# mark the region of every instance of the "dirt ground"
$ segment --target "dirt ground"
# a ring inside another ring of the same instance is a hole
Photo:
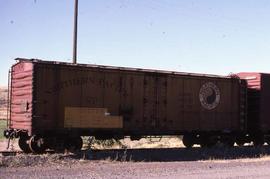
[[[108,149],[104,149],[104,146],[97,145],[93,145],[91,150],[85,149],[77,154],[61,154],[49,153],[41,155],[23,154],[19,154],[15,156],[3,156],[0,154],[0,179],[35,178],[128,178],[201,178],[270,178],[270,147],[265,146],[260,148],[256,148],[249,146],[242,147],[226,148],[202,149],[198,147],[188,150],[184,148],[179,138],[162,138],[161,140],[157,139],[142,139],[138,141],[131,141],[127,139],[121,141],[122,145],[115,145]],[[9,150],[20,150],[17,144],[17,140],[11,141]],[[7,144],[6,140],[0,139],[0,151],[5,151]],[[4,118],[5,116],[4,102],[0,106],[0,117]],[[3,97],[4,93],[0,92],[1,103],[7,97]]]
[[[49,153],[41,155],[25,154],[19,154],[15,156],[0,156],[0,178],[17,178],[97,178],[223,178],[270,178],[270,146],[265,146],[257,148],[251,146],[227,148],[221,146],[214,148],[208,149],[197,147],[190,149],[183,148],[180,137],[172,138],[152,139],[142,139],[138,141],[131,141],[127,139],[121,141],[121,145],[115,145],[109,148],[105,148],[97,144],[93,145],[91,149],[85,149],[82,151],[74,154],[70,153],[61,154],[57,153]],[[0,143],[0,151],[6,150],[7,141],[3,139]],[[16,140],[12,141],[10,150],[19,150]]]
[[[77,163],[66,166],[61,166],[57,165],[42,167],[38,166],[30,167],[8,168],[0,168],[0,178],[40,178],[176,178],[225,178],[270,178],[270,160],[255,160],[248,159],[250,160],[237,160],[215,161],[203,161],[181,162],[153,162],[149,163],[147,162],[120,162],[98,161],[81,161]]]
[[[10,140],[9,148],[7,149],[8,144],[8,140],[4,139],[1,139],[0,142],[0,152],[3,151],[19,151],[20,149],[17,143],[19,142],[16,140]]]
[[[23,167],[4,167],[0,168],[0,178],[74,178],[270,178],[270,158],[262,158],[260,159],[224,160],[191,161],[150,162],[135,162],[133,161],[123,162],[107,160],[96,161],[84,160],[71,161],[61,160],[53,164],[44,166],[41,164],[33,166]]]
[[[4,156],[0,157],[0,178],[78,178],[270,178],[270,148],[266,146],[260,148],[256,148],[249,146],[245,147],[223,148],[204,149],[198,148],[189,149],[179,148],[169,148],[121,149],[87,150],[74,154],[54,154],[32,155],[20,154],[16,156]]]

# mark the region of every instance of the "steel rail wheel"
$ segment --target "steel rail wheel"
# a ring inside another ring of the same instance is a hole
[[[247,143],[248,142],[247,137],[246,135],[239,135],[235,137],[235,142],[237,145],[237,146],[241,147],[245,145],[245,143]]]
[[[265,139],[264,141],[264,136],[261,134],[257,134],[256,136],[255,134],[253,141],[253,145],[256,147],[260,147],[264,145]]]
[[[31,150],[28,143],[29,143],[29,137],[27,136],[28,137],[24,136],[21,136],[18,141],[18,144],[21,150],[26,153],[30,153],[31,151]]]
[[[235,139],[233,137],[227,136],[225,137],[220,141],[225,145],[225,146],[230,148],[233,147],[234,147]]]
[[[30,150],[34,153],[43,153],[46,149],[45,139],[41,137],[34,135],[30,138],[29,142],[29,146]]]
[[[216,136],[206,135],[204,135],[200,137],[200,146],[203,148],[208,147],[206,148],[211,148],[215,146],[216,146],[217,142],[218,142],[216,138]]]
[[[83,145],[83,141],[81,137],[79,136],[73,136],[75,137],[71,137],[67,138],[66,143],[65,141],[67,150],[69,150],[71,152],[75,152],[81,150]]]
[[[235,144],[236,142],[237,146],[241,147],[244,146],[245,142],[246,141],[242,140],[236,139]]]
[[[183,136],[182,142],[186,148],[192,148],[194,144],[194,137],[191,135],[187,134]]]

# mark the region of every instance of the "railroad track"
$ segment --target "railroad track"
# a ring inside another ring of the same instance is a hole
[[[0,151],[0,156],[15,156],[19,154],[22,154],[24,152],[20,151]]]
[[[15,156],[20,154],[29,155],[29,154],[33,155],[43,155],[41,154],[34,153],[30,153],[28,154],[23,152],[24,151],[16,150],[17,151],[14,150],[12,151],[0,151],[0,156]],[[47,151],[44,153],[42,154],[47,154],[45,153],[49,154],[53,154],[57,152],[54,151]]]

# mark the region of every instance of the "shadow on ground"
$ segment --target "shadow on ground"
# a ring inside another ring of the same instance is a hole
[[[270,147],[268,146],[258,147],[247,146],[243,147],[223,148],[194,148],[190,149],[180,148],[173,148],[151,149],[121,149],[89,150],[84,150],[74,155],[68,156],[75,159],[98,160],[128,161],[141,162],[139,161],[150,162],[156,161],[160,162],[183,161],[193,161],[215,159],[228,159],[251,158],[255,158],[270,155]]]
[[[17,167],[40,166],[65,165],[71,165],[89,161],[104,161],[137,162],[164,162],[187,161],[214,160],[222,159],[223,160],[229,159],[252,158],[257,158],[266,156],[270,156],[270,146],[257,147],[247,146],[245,147],[221,148],[213,148],[209,149],[205,148],[194,148],[190,149],[180,148],[138,149],[115,149],[93,150],[84,150],[77,153],[73,154],[56,153],[52,151],[49,151],[45,154],[20,154],[13,156],[0,156],[0,167]]]

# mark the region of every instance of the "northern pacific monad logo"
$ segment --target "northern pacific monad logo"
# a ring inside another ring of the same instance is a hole
[[[203,107],[208,110],[211,110],[217,107],[220,101],[220,91],[218,87],[212,82],[207,82],[200,88],[199,97],[200,102]]]

